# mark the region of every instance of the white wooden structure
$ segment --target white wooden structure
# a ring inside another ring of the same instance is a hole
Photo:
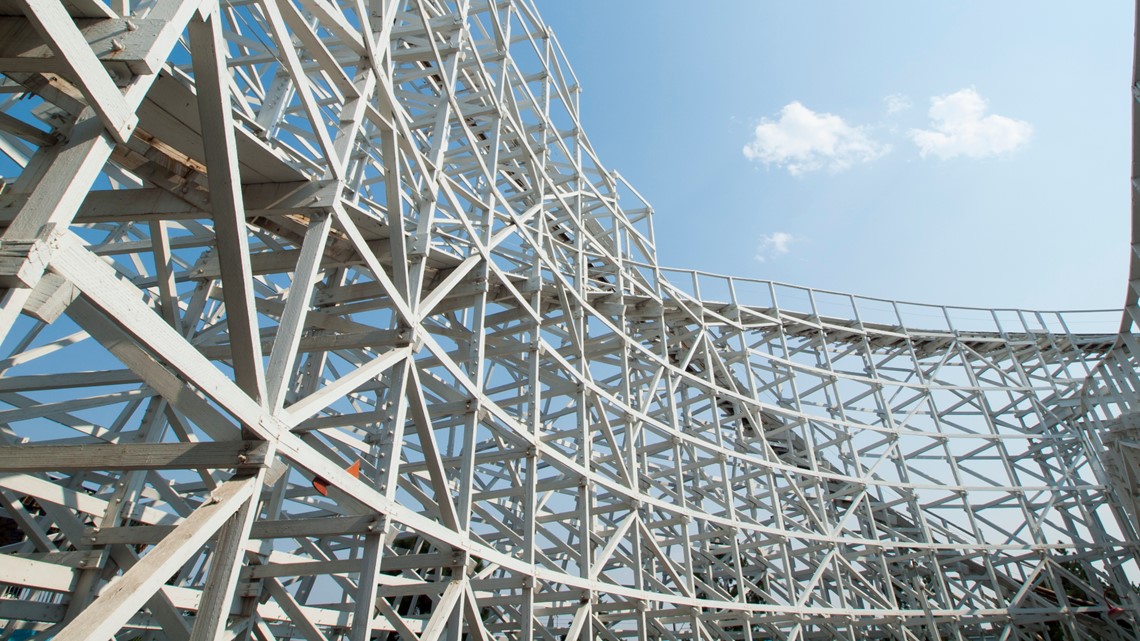
[[[578,123],[579,83],[529,0],[0,0],[0,288],[0,639],[340,640],[807,639],[1136,639],[1140,624],[1137,514],[1140,443],[1132,297],[1122,333],[1119,312],[1049,313],[914,305],[663,268],[656,263],[649,205],[596,159]]]

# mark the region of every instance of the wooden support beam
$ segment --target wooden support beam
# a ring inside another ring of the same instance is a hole
[[[270,595],[286,613],[291,621],[307,641],[328,641],[328,639],[309,618],[301,606],[277,579],[269,578],[262,581]]]
[[[376,532],[370,533],[364,538],[363,557],[358,580],[355,605],[353,611],[353,624],[349,634],[350,641],[370,641],[372,634],[374,617],[376,610],[378,577],[382,568],[383,548],[387,534],[386,527]]]
[[[409,370],[410,381],[407,386],[407,399],[411,417],[416,428],[424,458],[424,464],[427,468],[444,525],[458,531],[461,526],[458,514],[436,440],[433,426],[416,365],[412,364]]]
[[[65,592],[70,591],[74,576],[74,569],[66,566],[30,559],[21,558],[5,554],[0,554],[0,584],[23,586],[58,592]]]
[[[100,593],[92,604],[55,635],[56,641],[102,641],[111,638],[152,594],[156,592],[180,567],[196,554],[215,532],[253,495],[258,486],[256,477],[242,477],[227,482],[218,487],[204,504],[199,507],[134,566]]]
[[[464,596],[466,585],[466,579],[457,579],[448,582],[444,588],[442,594],[420,636],[420,641],[436,641],[445,629],[459,601]]]
[[[221,641],[227,628],[227,624],[242,568],[251,527],[258,513],[258,492],[254,492],[219,530],[217,542],[210,557],[210,567],[190,637],[190,641]],[[255,486],[260,489],[264,476],[264,469],[253,475]]]
[[[333,218],[326,214],[311,221],[303,241],[288,298],[279,323],[267,370],[268,399],[266,404],[273,411],[278,411],[283,407],[291,383],[299,345],[313,294],[313,289],[320,274],[320,264]]]
[[[269,444],[263,441],[228,441],[222,442],[58,445],[32,445],[0,446],[0,472],[68,472],[100,470],[226,469],[235,468],[250,469],[266,466]]]
[[[172,602],[170,593],[174,591],[171,586],[165,585],[159,588],[147,603],[147,608],[162,627],[165,635],[172,641],[189,641],[190,633],[190,627],[182,613]],[[109,551],[109,557],[125,572],[136,565],[139,558],[135,550],[122,546],[112,546]],[[73,604],[75,596],[73,591]]]
[[[74,19],[74,23],[91,52],[102,64],[123,66],[135,74],[155,74],[161,69],[161,60],[150,55],[150,44],[164,26],[163,21],[136,17],[128,18]],[[10,72],[63,73],[70,72],[70,68],[57,57],[47,41],[38,34],[30,20],[14,17],[2,17],[0,21],[0,68]]]
[[[337,535],[345,535],[364,534],[379,526],[375,516],[357,516],[327,517],[319,518],[304,518],[281,520],[262,520],[254,523],[249,537],[256,540],[307,537],[325,537]],[[135,525],[137,526],[102,528],[90,534],[92,542],[97,545],[124,544],[150,544],[157,543],[176,527],[171,525]]]
[[[138,119],[120,91],[92,50],[84,36],[59,0],[18,0],[21,8],[35,29],[78,83],[79,88],[108,130],[120,144],[126,142],[134,131]]]
[[[229,85],[229,72],[226,62],[226,44],[216,6],[203,20],[196,17],[190,21],[189,30],[203,143],[205,147],[213,218],[215,223],[217,247],[222,266],[222,278],[234,370],[238,385],[254,399],[263,402],[266,397],[265,378],[249,255],[249,251]]]

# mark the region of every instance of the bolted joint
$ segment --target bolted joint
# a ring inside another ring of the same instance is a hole
[[[471,564],[470,554],[465,550],[454,550],[451,556],[450,565],[453,569],[454,575],[463,575],[467,574],[468,568]]]

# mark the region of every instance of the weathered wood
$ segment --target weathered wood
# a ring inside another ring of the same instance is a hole
[[[60,34],[15,31],[29,19],[0,17],[0,149],[14,164],[0,188],[0,306],[0,440],[16,449],[0,451],[1,517],[28,536],[5,547],[13,559],[45,565],[47,589],[25,576],[0,609],[20,627],[76,621],[63,638],[106,633],[178,641],[195,638],[369,639],[386,630],[412,641],[603,639],[607,641],[948,636],[1028,637],[1053,624],[1071,635],[1119,636],[1112,615],[1140,611],[1125,595],[1136,544],[1136,421],[1123,421],[1140,403],[1135,338],[1074,331],[1083,315],[913,305],[659,267],[648,202],[596,158],[579,121],[578,86],[555,39],[530,1],[258,0],[237,3],[123,0],[61,0]],[[265,480],[226,515],[203,516],[208,496],[225,490],[237,447],[245,441],[275,448],[251,473]],[[122,145],[90,104],[108,74],[140,128]],[[65,45],[92,64],[78,71],[56,52]],[[0,16],[19,13],[19,0],[0,0]],[[67,609],[33,603],[61,598]]]
[[[324,537],[338,535],[350,535],[367,533],[378,526],[377,518],[369,516],[356,517],[328,517],[304,519],[274,520],[261,520],[254,523],[250,533],[250,539],[267,539],[309,537]],[[177,526],[170,525],[138,525],[140,526],[104,528],[91,532],[89,536],[92,543],[98,545],[125,544],[152,544],[158,542]]]
[[[76,80],[80,89],[112,135],[121,143],[130,138],[138,119],[134,112],[89,45],[83,34],[58,0],[18,0],[30,23],[53,51],[57,61],[65,67]],[[161,31],[161,27],[148,37],[139,37],[140,41],[150,41]]]
[[[102,64],[122,64],[135,74],[156,74],[161,67],[155,64],[160,61],[150,54],[151,43],[164,26],[160,20],[135,18],[127,19],[117,17],[101,19],[79,19],[73,21],[93,54]],[[11,71],[46,72],[65,72],[69,70],[62,60],[57,59],[45,40],[37,34],[30,20],[12,17],[0,17],[0,68]]]
[[[226,629],[240,574],[243,569],[250,529],[260,509],[258,498],[259,492],[255,491],[238,509],[220,529],[210,560],[210,568],[190,636],[190,641],[220,641]],[[264,471],[255,475],[256,488],[260,489],[264,476]]]
[[[30,587],[57,592],[66,592],[70,590],[74,575],[74,569],[63,565],[12,556],[5,554],[0,554],[0,584],[4,584]]]
[[[234,441],[226,442],[130,444],[44,445],[0,446],[0,472],[42,472],[47,471],[70,472],[93,470],[139,470],[256,468],[267,466],[268,444],[263,441]]]
[[[102,591],[91,605],[57,633],[55,638],[60,641],[107,639],[116,633],[148,598],[212,536],[254,493],[258,486],[256,477],[245,477],[224,483],[213,492],[207,502],[199,507],[133,567]]]
[[[193,19],[188,27],[192,46],[199,117],[205,151],[211,198],[211,213],[215,224],[219,255],[222,265],[222,279],[226,300],[226,321],[228,325],[236,380],[241,388],[254,399],[264,401],[266,394],[265,378],[252,283],[247,234],[230,97],[224,40],[220,20],[198,21]]]

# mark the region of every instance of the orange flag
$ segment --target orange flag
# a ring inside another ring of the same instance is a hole
[[[319,476],[315,476],[312,482],[314,489],[323,496],[328,496],[328,490],[330,483],[324,478]],[[359,478],[361,462],[358,458],[353,464],[346,469],[346,471],[355,478]]]

